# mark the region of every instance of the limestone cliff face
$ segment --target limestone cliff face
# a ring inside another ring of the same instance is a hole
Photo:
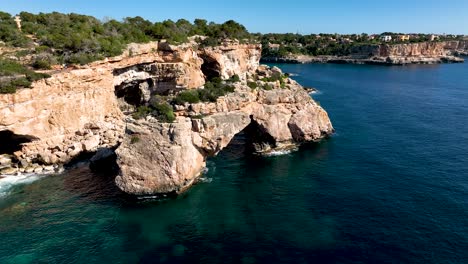
[[[202,61],[191,46],[172,47],[164,43],[152,43],[144,44],[132,44],[125,53],[121,56],[100,61],[75,69],[65,69],[61,71],[52,73],[52,77],[34,83],[31,89],[21,89],[17,93],[0,95],[0,131],[7,131],[11,134],[26,136],[34,141],[24,144],[14,153],[20,164],[52,164],[66,162],[83,151],[94,151],[98,148],[116,146],[122,139],[124,128],[123,116],[116,95],[118,88],[131,84],[143,86],[144,83],[152,83],[150,89],[155,90],[170,87],[194,88],[204,84],[204,77],[200,69]],[[4,142],[11,139],[3,138]],[[24,167],[18,170],[23,171]]]
[[[308,93],[302,87],[292,80],[288,79],[286,87],[271,90],[251,89],[243,83],[236,84],[235,92],[219,98],[215,103],[206,103],[188,104],[179,108],[177,122],[170,124],[162,124],[153,118],[149,117],[144,120],[127,119],[127,132],[138,139],[136,142],[127,136],[117,150],[118,162],[122,172],[116,179],[117,185],[126,192],[141,195],[151,195],[163,193],[178,193],[183,191],[195,181],[204,167],[207,157],[213,156],[226,147],[234,136],[243,131],[250,140],[256,150],[260,152],[286,148],[301,142],[318,140],[332,133],[333,128],[326,112],[312,100]]]
[[[403,44],[387,45],[380,45],[377,56],[385,57],[392,56],[410,56],[408,57],[415,56],[444,56],[448,55],[449,50],[445,49],[446,44],[443,42],[424,42],[420,43]]]
[[[414,57],[423,56],[429,57],[434,56],[448,56],[452,51],[457,50],[468,50],[468,41],[448,41],[446,42],[423,42],[419,43],[397,44],[368,45],[363,45],[354,47],[351,51],[351,55],[356,56],[372,57],[373,56],[381,57],[398,56]]]
[[[32,89],[23,89],[12,95],[0,95],[0,173],[13,174],[27,172],[53,171],[55,164],[64,164],[81,153],[118,148],[116,152],[120,173],[116,180],[117,185],[127,193],[147,195],[163,193],[179,193],[193,183],[205,165],[206,158],[214,155],[227,146],[233,137],[240,132],[247,133],[255,151],[260,152],[284,148],[305,141],[317,140],[332,133],[333,128],[326,112],[316,104],[301,86],[289,78],[269,84],[272,90],[252,89],[247,86],[247,81],[252,81],[275,74],[283,75],[278,68],[259,67],[260,45],[242,44],[228,44],[218,47],[197,48],[191,44],[172,46],[166,43],[131,44],[122,56],[107,59],[77,68],[53,72],[51,78],[34,83]],[[241,81],[235,84],[235,91],[219,98],[216,102],[179,105],[175,106],[176,122],[163,124],[151,116],[138,120],[131,118],[135,107],[146,104],[155,96],[170,97],[181,90],[204,87],[206,77],[220,77],[227,79],[235,74],[241,76]],[[107,152],[98,152],[100,157]]]
[[[424,64],[429,64],[449,62],[463,62],[464,58],[456,57],[459,55],[468,55],[468,41],[448,41],[444,42],[428,42],[401,44],[364,45],[362,45],[352,47],[348,56],[331,56],[327,55],[319,56],[315,56],[291,54],[285,57],[274,57],[262,58],[263,61],[274,62],[299,63],[341,63],[389,65]]]
[[[226,79],[236,74],[241,77],[245,76],[248,72],[252,72],[256,70],[259,65],[261,54],[261,44],[226,44],[221,46],[201,48],[198,53],[201,58],[205,61],[205,65],[202,69],[206,75],[213,75],[211,74],[219,75],[221,78]]]

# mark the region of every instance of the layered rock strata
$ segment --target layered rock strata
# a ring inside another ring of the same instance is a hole
[[[240,132],[248,129],[246,136],[254,140],[253,144],[256,151],[261,152],[282,149],[301,142],[318,140],[332,133],[333,128],[327,114],[318,104],[313,101],[305,89],[293,80],[287,79],[285,87],[281,88],[279,82],[270,84],[275,88],[271,90],[265,90],[258,88],[253,90],[244,83],[235,84],[235,92],[219,98],[214,103],[207,103],[187,104],[178,108],[176,122],[163,124],[151,117],[141,120],[127,119],[127,131],[131,136],[125,138],[121,146],[117,149],[118,163],[121,169],[121,173],[116,180],[117,185],[126,192],[142,195],[151,195],[161,193],[179,193],[192,184],[205,166],[206,158],[215,155],[230,143],[232,138]]]
[[[31,89],[22,89],[14,94],[0,96],[0,174],[35,173],[57,170],[58,165],[66,163],[83,153],[99,151],[93,162],[100,156],[112,157],[110,150],[116,150],[120,173],[115,182],[125,192],[142,195],[150,195],[162,193],[179,193],[193,183],[205,165],[206,159],[222,150],[238,132],[249,131],[255,151],[266,151],[322,138],[332,133],[333,129],[326,112],[314,102],[303,88],[290,78],[269,83],[268,90],[248,88],[247,82],[255,82],[259,85],[265,85],[259,78],[283,75],[278,68],[258,67],[262,46],[255,44],[227,44],[217,47],[198,48],[192,44],[173,46],[166,43],[131,44],[123,55],[83,66],[51,72],[52,77],[34,83]],[[202,89],[206,78],[219,77],[226,79],[238,74],[241,81],[235,84],[235,91],[219,98],[215,102],[179,105],[175,106],[176,121],[172,123],[163,123],[150,116],[136,121],[132,116],[137,107],[147,104],[154,97],[170,97],[185,89]]]
[[[262,60],[267,62],[304,63],[341,63],[364,64],[396,65],[417,64],[428,64],[458,62],[463,62],[464,59],[456,56],[468,53],[468,41],[449,41],[445,42],[428,42],[404,44],[361,45],[352,48],[350,56],[319,56],[297,55],[292,55],[285,57],[278,58],[274,57],[270,58],[262,58]]]

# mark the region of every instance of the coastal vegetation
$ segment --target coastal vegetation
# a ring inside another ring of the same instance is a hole
[[[215,102],[218,97],[225,95],[229,93],[234,92],[235,88],[231,83],[239,81],[239,76],[235,75],[229,80],[225,82],[218,77],[213,78],[209,81],[207,81],[202,89],[198,89],[186,90],[179,93],[173,100],[173,104],[178,105],[182,105],[186,103],[211,102]]]
[[[38,73],[14,61],[6,59],[0,59],[0,94],[9,93],[15,93],[17,88],[30,88],[33,81],[49,77],[49,75],[44,73]]]
[[[168,20],[153,23],[138,16],[124,18],[121,22],[107,17],[101,21],[94,17],[72,13],[66,14],[55,12],[34,14],[26,12],[22,12],[18,15],[21,21],[21,31],[17,26],[15,19],[11,14],[0,12],[0,48],[4,47],[0,56],[11,58],[16,67],[14,74],[8,74],[0,73],[0,93],[13,93],[18,88],[30,86],[30,82],[38,77],[33,74],[34,70],[50,70],[55,65],[83,64],[113,56],[121,55],[128,43],[145,43],[151,41],[164,40],[172,44],[184,43],[189,41],[189,37],[198,36],[194,38],[202,46],[210,46],[217,45],[225,39],[237,39],[243,42],[251,41],[253,37],[244,26],[232,20],[220,24],[201,19],[195,19],[193,23],[182,18],[176,21]]]
[[[166,99],[155,95],[149,105],[145,105],[139,106],[133,114],[133,118],[140,119],[150,115],[162,122],[170,123],[175,120],[175,116],[173,108],[170,104],[166,102]]]
[[[91,16],[76,14],[63,14],[59,12],[34,14],[22,11],[19,15],[21,22],[21,32],[17,29],[14,19],[9,13],[0,12],[0,40],[9,45],[16,47],[31,48],[31,52],[41,57],[36,63],[37,68],[48,68],[49,64],[60,63],[82,64],[112,56],[120,55],[128,43],[143,43],[155,40],[165,40],[174,44],[188,42],[188,37],[197,35],[209,37],[201,42],[205,45],[216,45],[217,41],[228,38],[242,39],[251,37],[245,27],[232,20],[219,24],[201,19],[195,19],[193,23],[181,18],[176,21],[168,20],[153,23],[138,16],[125,18],[121,21],[107,18],[102,21]]]
[[[85,64],[108,57],[120,55],[129,43],[143,43],[163,40],[171,44],[178,44],[192,41],[200,47],[220,45],[225,40],[237,40],[241,43],[262,43],[262,57],[283,57],[300,54],[315,56],[324,55],[346,56],[356,48],[363,45],[389,43],[383,37],[391,38],[391,43],[407,43],[429,41],[458,40],[464,36],[416,34],[407,35],[389,32],[385,32],[379,35],[357,34],[342,35],[336,34],[271,34],[249,33],[244,26],[232,20],[221,23],[209,22],[203,19],[196,19],[192,22],[184,19],[153,22],[140,17],[126,17],[120,21],[110,18],[100,20],[94,17],[72,13],[66,14],[56,12],[34,14],[22,11],[17,17],[0,11],[0,57],[3,68],[7,69],[0,72],[0,93],[14,93],[17,88],[28,88],[34,80],[48,77],[44,72],[63,69],[69,66]],[[230,91],[233,87],[216,82],[207,82],[205,89],[183,93],[175,99],[175,103],[202,101],[212,101]],[[21,20],[21,29],[16,23]]]

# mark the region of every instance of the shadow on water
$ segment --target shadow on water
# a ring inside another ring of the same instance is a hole
[[[322,142],[303,144],[298,151],[283,155],[267,157],[251,154],[246,147],[245,135],[239,133],[224,150],[208,161],[208,172],[203,176],[213,180],[207,184],[203,182],[193,187],[189,191],[170,201],[156,201],[126,208],[123,219],[128,224],[138,229],[147,245],[138,261],[140,263],[282,263],[305,261],[311,257],[319,260],[321,253],[335,243],[335,233],[334,222],[331,218],[321,217],[313,211],[309,210],[308,201],[303,198],[314,186],[302,184],[303,179],[293,179],[288,175],[298,171],[297,158],[303,159],[327,156],[328,140]],[[131,216],[140,215],[139,220]],[[300,173],[306,174],[307,170]]]

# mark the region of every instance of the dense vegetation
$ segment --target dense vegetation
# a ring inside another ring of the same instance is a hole
[[[17,29],[13,17],[8,13],[0,12],[0,40],[8,44],[18,47],[32,47],[33,39],[38,45],[33,52],[39,55],[39,61],[34,65],[38,68],[47,68],[56,63],[65,63],[82,64],[107,57],[121,54],[126,45],[133,42],[138,43],[164,39],[171,43],[182,43],[188,41],[188,37],[198,35],[209,37],[203,41],[204,45],[215,44],[222,39],[231,38],[242,39],[251,37],[245,27],[232,20],[226,22],[222,24],[218,24],[201,19],[196,19],[193,24],[185,19],[180,19],[175,22],[171,20],[153,23],[140,17],[128,17],[120,21],[109,19],[102,21],[90,16],[75,14],[63,14],[58,12],[33,14],[23,11],[19,15],[22,21],[22,33]]]
[[[148,115],[152,115],[160,121],[163,122],[167,122],[172,123],[175,119],[175,115],[173,111],[173,107],[168,103],[167,104],[166,99],[155,95],[152,99],[149,105],[143,105],[138,107],[135,113],[133,113],[133,118],[138,119],[142,118]]]
[[[211,102],[216,102],[217,98],[226,94],[233,92],[235,88],[231,83],[238,82],[239,80],[239,76],[235,75],[232,78],[225,82],[224,82],[218,77],[212,79],[206,82],[203,89],[196,89],[183,91],[178,94],[173,100],[173,104],[179,105],[183,105],[185,103]]]
[[[47,74],[37,73],[14,61],[4,59],[0,59],[0,93],[14,93],[18,87],[29,88],[32,82],[44,78],[49,77]]]
[[[128,43],[143,43],[155,40],[165,40],[174,44],[187,42],[189,37],[197,35],[204,36],[196,39],[202,46],[217,45],[222,39],[238,39],[242,41],[251,37],[245,27],[232,20],[219,24],[201,19],[197,19],[192,23],[184,19],[180,19],[176,21],[168,20],[153,23],[140,17],[128,17],[120,21],[109,19],[102,21],[90,16],[75,14],[63,14],[58,12],[33,14],[26,12],[20,12],[22,31],[18,29],[12,15],[0,11],[0,40],[6,47],[15,48],[20,48],[13,56],[26,67],[17,63],[13,65],[13,61],[8,60],[10,70],[8,75],[4,72],[0,72],[0,93],[14,93],[17,87],[29,87],[31,82],[37,77],[32,70],[47,70],[58,64],[84,64],[107,57],[120,55]]]

